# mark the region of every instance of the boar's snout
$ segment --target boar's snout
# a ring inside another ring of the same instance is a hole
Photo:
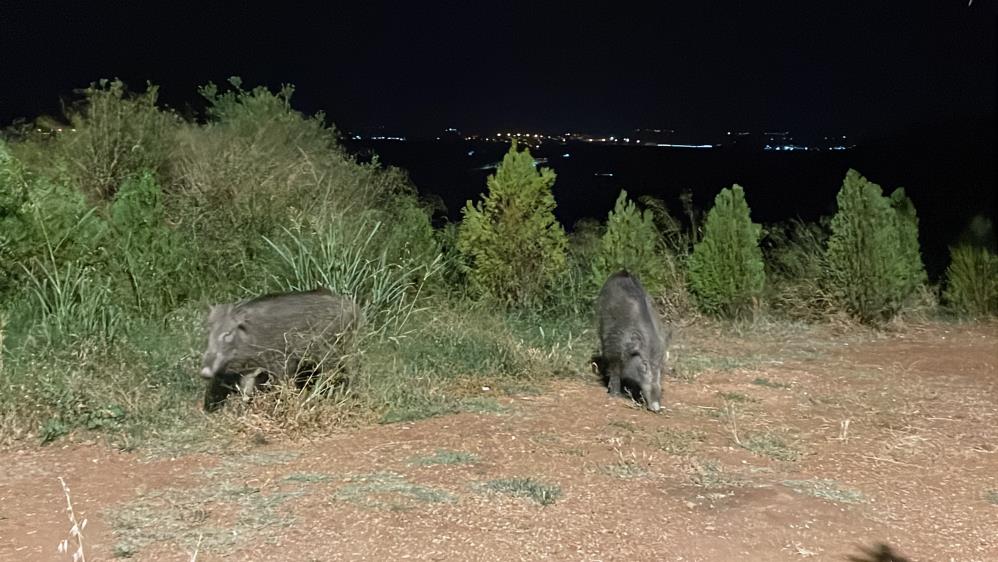
[[[213,378],[213,374],[211,369],[209,368],[211,367],[203,367],[200,371],[201,376],[206,379],[208,379]]]

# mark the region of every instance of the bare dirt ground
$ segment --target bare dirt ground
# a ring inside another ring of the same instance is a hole
[[[249,444],[223,454],[192,454],[176,457],[115,451],[101,444],[52,445],[4,451],[0,461],[0,560],[71,560],[56,549],[69,530],[60,476],[68,482],[77,517],[88,521],[83,539],[88,562],[126,556],[140,560],[308,560],[846,560],[879,543],[889,543],[898,554],[919,561],[998,561],[998,325],[924,324],[887,334],[867,332],[846,336],[811,328],[741,338],[704,331],[685,333],[676,348],[681,371],[663,387],[665,414],[655,415],[606,394],[591,377],[556,381],[537,394],[499,398],[502,412],[458,414],[409,423],[343,430],[308,441]]]

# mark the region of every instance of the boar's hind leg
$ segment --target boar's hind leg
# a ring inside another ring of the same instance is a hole
[[[608,384],[608,393],[613,396],[619,396],[622,394],[621,389],[621,366],[619,361],[610,361],[607,369],[609,381]]]

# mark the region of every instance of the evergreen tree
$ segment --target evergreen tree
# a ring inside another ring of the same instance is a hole
[[[655,295],[660,293],[665,287],[671,260],[664,248],[661,237],[654,223],[653,213],[649,210],[639,211],[632,200],[628,200],[626,191],[622,190],[613,209],[608,215],[606,231],[600,239],[596,256],[592,266],[594,282],[597,288],[611,275],[619,270],[624,269],[637,276],[650,294]]]
[[[750,308],[763,289],[765,278],[764,266],[760,247],[761,227],[751,222],[750,213],[742,187],[736,185],[729,189],[724,189],[716,196],[714,206],[707,214],[702,239],[695,245],[689,261],[689,278],[691,289],[696,296],[699,307],[705,312],[716,315],[733,316],[744,312]]]
[[[850,169],[837,196],[838,209],[832,220],[827,252],[828,272],[826,282],[842,307],[864,322],[877,322],[891,319],[900,309],[903,304],[925,280],[925,272],[920,258],[917,234],[917,219],[913,205],[900,188],[890,198],[884,197],[880,186],[869,181],[855,170]]]
[[[542,299],[550,287],[565,270],[567,238],[563,229],[554,216],[555,201],[551,190],[556,178],[554,171],[547,168],[536,169],[534,159],[528,150],[518,151],[515,141],[495,173],[487,179],[488,193],[474,205],[469,200],[463,210],[463,218],[458,234],[458,249],[465,258],[473,291],[488,295],[510,306],[522,305]]]

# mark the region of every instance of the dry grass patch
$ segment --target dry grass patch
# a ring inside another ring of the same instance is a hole
[[[372,508],[400,511],[410,509],[425,503],[453,503],[457,497],[444,490],[424,486],[410,482],[402,475],[391,472],[377,472],[348,477],[345,484],[333,494],[334,499]]]
[[[529,478],[510,478],[493,480],[483,483],[482,488],[488,491],[498,493],[527,498],[541,505],[549,505],[554,503],[562,494],[560,487],[556,485],[551,485]]]

